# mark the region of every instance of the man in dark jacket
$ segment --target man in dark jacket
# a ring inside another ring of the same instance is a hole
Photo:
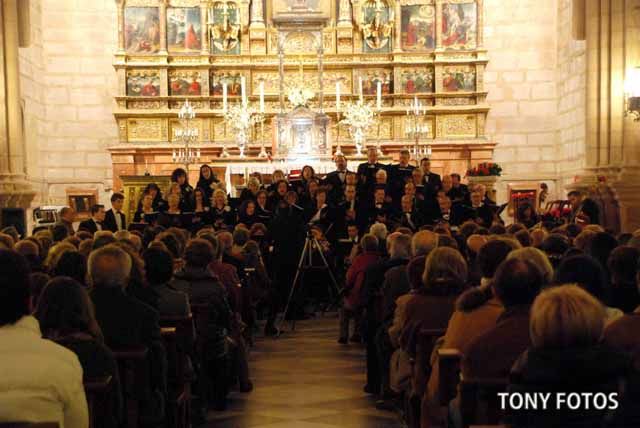
[[[400,156],[399,163],[389,167],[389,181],[391,185],[391,196],[395,207],[400,207],[400,200],[404,192],[404,188],[406,181],[412,179],[412,172],[415,166],[409,164],[410,158],[410,154],[407,149],[400,151]]]
[[[370,147],[367,152],[367,162],[362,163],[358,166],[357,173],[358,178],[357,191],[358,197],[360,201],[367,205],[373,202],[373,192],[376,186],[376,174],[378,170],[385,169],[385,165],[378,162],[377,148],[373,147]]]
[[[92,206],[90,210],[91,218],[83,221],[79,224],[78,230],[85,230],[93,234],[98,231],[103,230],[103,222],[105,218],[105,213],[103,205],[96,204]]]
[[[100,325],[107,346],[114,350],[141,347],[146,347],[149,353],[147,359],[149,384],[149,389],[143,392],[140,397],[142,419],[154,420],[163,416],[167,390],[166,383],[167,359],[160,332],[158,314],[153,308],[131,296],[127,295],[125,291],[128,285],[132,264],[130,256],[122,249],[114,245],[107,245],[92,252],[88,261],[88,274],[93,288],[91,295],[95,308],[96,319]]]
[[[570,223],[591,224],[600,224],[599,206],[592,200],[579,191],[576,190],[569,192],[568,197],[572,211],[570,217]]]
[[[110,199],[112,208],[108,210],[105,214],[105,218],[103,224],[104,228],[111,231],[115,233],[120,230],[126,230],[127,227],[126,222],[126,217],[122,210],[124,203],[124,194],[115,192]]]
[[[435,198],[438,192],[442,187],[442,183],[440,175],[435,173],[431,172],[431,162],[429,158],[423,158],[420,162],[420,167],[422,171],[423,175],[423,179],[424,191],[426,198]]]
[[[346,183],[347,171],[347,161],[344,155],[339,154],[335,156],[336,171],[329,172],[322,183],[328,187],[328,202],[333,205],[337,205],[343,197],[344,190]]]

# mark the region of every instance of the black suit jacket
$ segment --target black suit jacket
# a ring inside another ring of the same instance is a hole
[[[115,215],[114,209],[109,209],[105,214],[105,219],[103,223],[103,229],[112,231],[114,233],[118,231]],[[119,215],[121,216],[121,222],[123,230],[126,230],[127,227],[125,214],[121,212]]]
[[[432,197],[436,195],[438,191],[442,188],[442,183],[440,175],[431,172],[423,177],[423,181],[424,189],[423,189],[425,197]]]
[[[89,219],[85,220],[80,223],[79,226],[78,230],[85,230],[93,234],[97,231],[98,231],[97,224],[92,217]],[[103,225],[102,227],[104,229],[105,229]]]
[[[407,227],[415,232],[425,223],[424,218],[420,212],[415,210],[410,213],[410,222],[405,213],[401,212],[395,219],[395,224],[396,222],[397,227]]]
[[[344,182],[340,178],[339,172],[337,170],[331,172],[327,174],[323,182],[327,186],[329,187],[328,200],[331,204],[336,205],[338,204],[343,196],[346,183],[346,175],[349,171],[345,169],[344,176]]]

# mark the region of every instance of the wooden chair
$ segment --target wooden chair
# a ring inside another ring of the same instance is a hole
[[[168,426],[179,428],[186,428],[190,427],[191,384],[185,372],[185,368],[188,363],[187,353],[179,346],[180,339],[177,327],[162,327],[161,333],[167,353],[168,365],[169,369],[168,376],[168,402],[169,408],[167,413],[168,419]]]
[[[435,329],[423,328],[419,330],[415,343],[415,355],[412,361],[412,389],[411,393],[405,397],[405,412],[407,423],[410,427],[420,427],[420,414],[421,402],[431,371],[431,365],[430,360],[436,341],[446,333],[446,328],[437,328]]]
[[[109,395],[112,385],[112,377],[111,375],[98,378],[84,379],[84,387],[89,413],[89,428],[96,426],[96,422],[104,418],[107,414],[107,412],[112,410],[109,404]]]
[[[125,405],[125,415],[126,421],[125,426],[128,428],[136,428],[140,425],[139,392],[141,385],[145,386],[149,384],[149,375],[146,363],[149,352],[147,347],[134,347],[130,348],[112,349],[115,358],[118,364],[118,368]]]
[[[498,393],[505,392],[509,383],[508,378],[470,378],[460,380],[460,409],[462,420],[462,426],[466,428],[471,426],[480,424],[491,425],[499,424],[504,415],[504,411],[500,409]]]
[[[449,402],[457,396],[457,388],[460,378],[460,366],[463,355],[459,350],[451,348],[441,348],[437,350],[438,360],[438,378],[439,382],[438,387],[438,391],[439,401],[441,406],[448,406]]]

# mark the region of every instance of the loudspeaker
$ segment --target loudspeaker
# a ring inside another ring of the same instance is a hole
[[[26,217],[25,210],[21,208],[2,208],[0,211],[0,229],[10,226],[14,226],[18,231],[21,237],[26,237]]]

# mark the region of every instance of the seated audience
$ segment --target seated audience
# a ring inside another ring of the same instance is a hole
[[[76,355],[71,351],[49,340],[44,339],[37,319],[30,315],[32,311],[28,263],[22,256],[10,250],[0,249],[0,342],[2,350],[0,356],[0,422],[53,422],[66,428],[88,428],[88,412],[83,383],[83,370]]]
[[[511,371],[509,392],[525,393],[553,393],[560,392],[583,393],[621,393],[619,380],[627,378],[631,371],[630,357],[600,343],[606,320],[606,315],[602,304],[585,290],[573,285],[564,285],[543,291],[536,299],[531,309],[530,322],[531,346],[515,363]],[[604,426],[611,413],[608,409],[600,409],[585,402],[576,409],[559,408],[554,405],[532,410],[507,408],[510,422],[519,427],[541,427],[545,426],[580,427]]]
[[[59,343],[72,351],[77,355],[83,370],[84,379],[95,379],[106,376],[111,376],[112,380],[109,396],[100,397],[111,407],[104,414],[99,426],[104,427],[118,427],[121,419],[122,401],[118,369],[113,353],[104,344],[101,330],[95,318],[93,305],[83,285],[71,278],[59,275],[48,283],[41,295],[34,315],[39,322],[43,337]]]
[[[115,351],[143,346],[147,347],[149,354],[147,361],[149,383],[144,391],[140,391],[140,408],[142,419],[155,420],[163,418],[166,395],[166,358],[158,321],[158,313],[151,307],[126,293],[133,265],[130,255],[118,246],[111,244],[91,252],[88,262],[89,281],[92,287],[91,297],[95,307],[96,319],[101,327],[106,345]]]
[[[607,265],[610,273],[611,283],[611,306],[619,309],[626,313],[632,313],[640,304],[640,293],[636,281],[636,275],[638,263],[640,260],[640,250],[626,246],[620,246],[612,251],[609,257]]]
[[[190,314],[190,308],[188,296],[184,293],[173,288],[170,283],[173,276],[173,262],[171,254],[166,250],[158,248],[148,248],[143,254],[145,269],[145,277],[148,287],[154,298],[152,300],[155,304],[152,305],[158,312],[161,317],[165,316],[176,317],[180,316],[185,317]]]

